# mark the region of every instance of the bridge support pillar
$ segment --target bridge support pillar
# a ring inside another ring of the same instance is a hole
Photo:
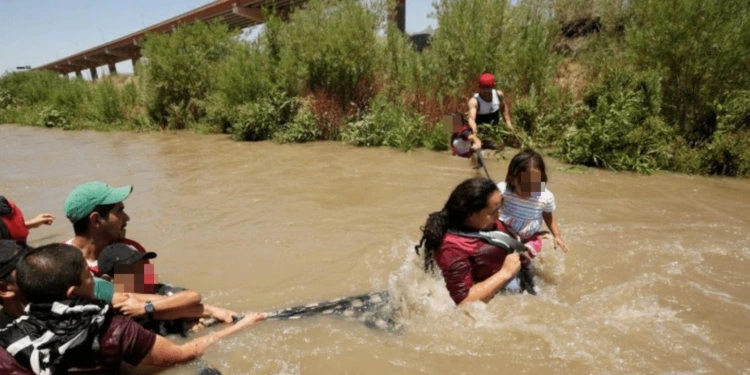
[[[82,79],[82,72],[80,70],[76,70],[75,73],[76,78],[81,79]]]
[[[396,7],[395,14],[395,20],[398,28],[403,34],[405,31],[405,27],[406,17],[405,19],[406,11],[406,0],[399,0]]]
[[[93,68],[89,68],[89,70],[91,77],[92,80],[96,80],[98,79],[97,68],[95,67],[91,67]]]
[[[108,63],[108,68],[110,76],[111,75],[116,75],[117,73],[116,67],[115,63]]]

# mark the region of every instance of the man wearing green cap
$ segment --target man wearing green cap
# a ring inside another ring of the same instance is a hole
[[[73,224],[75,237],[65,243],[80,249],[91,271],[97,276],[101,276],[98,260],[105,249],[123,245],[114,243],[123,243],[135,252],[146,253],[145,249],[136,242],[125,238],[126,232],[125,228],[130,218],[125,212],[123,201],[132,193],[132,186],[112,187],[102,182],[92,181],[77,186],[69,193],[64,206],[65,215]],[[144,305],[149,305],[160,319],[194,318],[196,306],[200,308],[199,317],[205,315],[227,323],[232,322],[235,312],[229,310],[202,304],[200,294],[189,290],[184,290],[170,295],[156,296],[152,294],[124,293],[115,293],[112,284],[104,280],[96,279],[95,297],[119,306],[127,312],[145,310]],[[143,263],[148,263],[148,258],[142,258]],[[151,285],[154,279],[145,281]]]
[[[100,181],[92,181],[77,186],[71,191],[66,199],[64,209],[65,215],[73,224],[75,237],[67,242],[67,243],[80,249],[90,268],[94,273],[98,275],[98,264],[97,260],[101,252],[107,245],[125,238],[127,221],[131,218],[125,213],[123,201],[132,193],[132,186],[112,187]]]

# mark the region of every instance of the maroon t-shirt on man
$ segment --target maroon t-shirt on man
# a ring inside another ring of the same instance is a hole
[[[443,239],[441,246],[436,255],[436,263],[441,270],[448,290],[452,299],[457,305],[466,298],[470,289],[474,284],[485,280],[500,270],[507,255],[507,251],[499,247],[490,244],[479,238],[464,237],[448,232]],[[496,230],[506,230],[502,222],[496,221]]]
[[[108,328],[100,338],[101,352],[86,358],[76,358],[81,371],[96,370],[103,373],[111,373],[118,368],[122,361],[126,362],[132,365],[138,365],[145,356],[151,351],[156,339],[156,335],[140,326],[130,318],[118,315],[113,317]],[[4,348],[0,348],[0,374],[15,375],[22,375],[33,374],[32,370],[19,365],[11,355]]]

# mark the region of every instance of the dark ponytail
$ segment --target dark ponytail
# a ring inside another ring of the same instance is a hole
[[[448,229],[448,211],[445,209],[429,214],[428,218],[424,226],[421,227],[423,235],[419,243],[415,248],[416,253],[419,255],[419,249],[424,246],[424,267],[425,271],[430,271],[434,270],[435,260],[435,253],[440,247],[443,238]]]

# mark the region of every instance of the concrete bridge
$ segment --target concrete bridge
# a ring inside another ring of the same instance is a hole
[[[198,21],[208,22],[217,20],[226,24],[231,28],[246,28],[264,23],[262,12],[262,7],[275,7],[282,15],[308,0],[218,0],[133,33],[89,49],[46,64],[35,68],[35,70],[49,70],[58,72],[64,75],[75,73],[77,77],[82,78],[82,71],[88,69],[93,80],[98,78],[97,68],[101,66],[107,66],[110,74],[116,74],[116,64],[128,60],[134,65],[141,56],[141,45],[147,33],[170,33],[183,24],[188,24]],[[395,16],[399,29],[403,32],[405,28],[405,6],[406,0],[399,0]]]

